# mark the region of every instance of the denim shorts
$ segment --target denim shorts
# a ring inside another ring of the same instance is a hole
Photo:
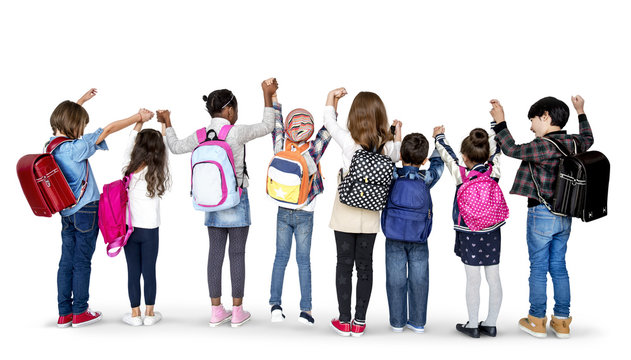
[[[243,188],[239,203],[235,206],[231,208],[214,212],[205,212],[205,226],[210,227],[229,228],[250,226],[251,224],[249,200],[247,193],[247,188]]]

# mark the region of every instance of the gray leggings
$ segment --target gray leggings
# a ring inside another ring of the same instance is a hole
[[[221,297],[221,293],[222,267],[224,258],[227,239],[230,238],[229,249],[230,271],[232,286],[232,298],[242,298],[244,293],[245,271],[245,247],[249,230],[249,226],[244,227],[226,228],[208,227],[209,243],[209,251],[207,271],[208,273],[208,283],[210,298],[216,298]]]

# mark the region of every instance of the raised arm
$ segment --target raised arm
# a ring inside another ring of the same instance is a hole
[[[154,113],[146,109],[141,108],[138,113],[124,119],[112,122],[105,127],[96,142],[97,145],[101,143],[105,138],[111,134],[123,129],[135,123],[139,122],[145,122],[153,117]]]
[[[429,160],[430,162],[430,166],[427,170],[425,174],[425,182],[427,186],[431,189],[438,181],[442,175],[444,168],[444,163],[440,156],[439,152],[435,148],[433,152],[430,156]]]
[[[158,122],[162,123],[166,133],[166,142],[169,149],[173,154],[179,154],[188,153],[195,149],[199,143],[196,134],[194,133],[185,138],[181,139],[178,138],[176,133],[172,126],[170,116],[170,110],[157,110],[157,118]]]
[[[274,111],[274,127],[272,133],[272,142],[274,153],[275,154],[281,151],[284,147],[285,133],[284,128],[284,124],[282,114],[282,105],[278,101],[277,91],[272,95],[272,99]],[[271,78],[265,81],[270,85],[273,78]]]
[[[577,112],[579,121],[579,139],[581,143],[581,151],[586,151],[593,145],[594,141],[593,134],[590,126],[584,111],[584,99],[580,95],[576,95],[571,98],[572,103],[574,107]]]
[[[338,143],[342,148],[346,145],[353,145],[354,143],[352,137],[347,129],[341,127],[337,122],[337,105],[339,100],[347,94],[346,89],[342,87],[333,90],[328,93],[324,113],[324,125],[332,137],[334,141]]]
[[[81,98],[77,100],[78,105],[82,105],[89,100],[94,97],[97,93],[97,89],[96,88],[92,88],[86,92]]]
[[[434,128],[433,135],[435,139],[435,145],[438,152],[445,165],[450,172],[452,176],[455,180],[456,184],[460,184],[462,181],[459,168],[460,164],[457,155],[449,144],[444,134],[445,130],[444,126],[438,126]]]

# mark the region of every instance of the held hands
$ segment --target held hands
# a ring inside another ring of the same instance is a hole
[[[97,93],[97,89],[96,88],[92,88],[86,92],[77,102],[80,105],[82,105],[87,101],[94,97]]]
[[[495,122],[498,124],[505,121],[504,113],[503,108],[498,99],[492,99],[490,102],[492,106],[490,113]]]
[[[579,95],[575,95],[577,96],[572,96],[571,99],[573,105],[579,115],[584,114],[584,99]]]
[[[274,78],[270,78],[265,80],[261,83],[262,90],[264,95],[265,107],[272,107],[273,105],[273,98],[279,86],[277,80]]]
[[[170,111],[168,110],[156,110],[157,121],[160,123],[166,124],[168,120],[169,122],[170,120]]]
[[[276,81],[276,88],[278,88],[278,83],[277,83],[275,78],[271,78],[264,80],[265,86],[272,86]],[[272,101],[276,103],[278,102],[276,90],[271,96],[272,97]],[[265,92],[265,88],[263,88],[264,93]]]
[[[140,120],[141,122],[145,122],[151,119],[154,115],[154,113],[149,110],[145,109],[146,108],[142,108],[138,111],[138,115],[140,115]]]
[[[395,133],[394,135],[395,141],[401,141],[401,134],[402,122],[398,120],[394,119],[393,122],[392,126],[396,127],[395,128]]]
[[[441,125],[442,126],[438,126],[434,127],[433,132],[433,136],[435,139],[437,135],[444,134],[445,130],[445,127]]]

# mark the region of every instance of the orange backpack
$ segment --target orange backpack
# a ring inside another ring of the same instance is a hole
[[[270,162],[267,174],[266,191],[269,196],[278,202],[284,207],[291,208],[298,208],[303,206],[307,202],[313,180],[316,174],[309,176],[309,172],[307,164],[303,156],[309,150],[309,142],[300,146],[299,145],[286,139],[284,150],[276,153]]]

